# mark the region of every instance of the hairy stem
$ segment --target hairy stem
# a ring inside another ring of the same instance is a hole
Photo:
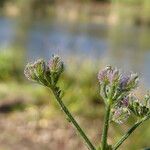
[[[123,142],[134,132],[136,128],[142,124],[142,123],[150,118],[150,115],[147,116],[138,121],[125,133],[117,143],[113,146],[113,150],[114,150],[118,149]]]
[[[87,146],[89,150],[96,150],[96,149],[91,142],[84,132],[78,124],[77,122],[71,114],[67,108],[64,104],[59,95],[57,91],[52,89],[53,93],[54,94],[57,101],[63,111],[67,116],[70,122],[72,122],[72,123],[77,130],[80,135],[83,139]]]
[[[109,123],[110,112],[111,108],[109,103],[107,106],[106,104],[106,112],[104,122],[102,135],[102,139],[101,143],[102,147],[102,150],[106,150],[107,144],[107,137],[108,133]]]

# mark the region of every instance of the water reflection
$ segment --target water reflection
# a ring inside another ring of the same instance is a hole
[[[0,17],[0,49],[6,48],[10,46],[11,46],[12,42],[13,44],[13,39],[15,35],[16,30],[15,26],[16,27],[15,21],[14,20],[3,17]]]
[[[112,64],[116,66],[122,67],[129,70],[130,69],[141,73],[142,77],[144,77],[144,82],[146,86],[150,86],[150,71],[149,67],[150,63],[150,41],[149,43],[150,35],[150,28],[146,27],[138,26],[109,26],[105,24],[79,23],[60,22],[56,20],[46,21],[30,21],[24,22],[13,20],[8,18],[0,17],[0,48],[13,46],[14,44],[19,46],[26,50],[27,54],[27,60],[30,60],[34,58],[41,57],[48,58],[51,54],[57,52],[62,54],[60,55],[73,55],[80,56],[83,60],[83,58],[96,59],[100,61],[105,59],[106,64]]]

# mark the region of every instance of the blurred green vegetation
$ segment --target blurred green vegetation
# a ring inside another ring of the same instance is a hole
[[[9,50],[8,52],[4,51],[0,53],[0,73],[1,71],[0,77],[0,81],[4,81],[6,82],[13,79],[16,80],[20,80],[22,75],[23,66],[22,61],[22,57],[20,57],[21,53],[20,55],[17,51],[13,50]],[[17,52],[17,56],[16,54]]]
[[[20,0],[3,0],[1,1],[0,2],[0,14],[11,16],[22,16],[22,15],[26,18],[35,17],[39,17],[43,18],[48,17],[53,17],[54,15],[58,16],[60,15],[58,11],[61,11],[61,17],[71,17],[71,19],[73,19],[77,17],[83,20],[87,20],[87,10],[89,11],[88,16],[92,15],[96,17],[99,12],[100,14],[101,15],[112,14],[118,17],[119,18],[118,22],[127,23],[125,22],[135,25],[139,25],[144,24],[149,26],[150,24],[150,1],[148,0],[83,0],[79,1],[73,0],[64,1],[54,0],[26,0],[28,1]],[[66,11],[70,14],[71,15],[66,15]],[[97,10],[97,9],[100,11],[94,11],[94,9]],[[98,9],[96,6],[97,4],[99,7]],[[67,2],[73,4],[67,4]],[[26,9],[26,12],[22,11]],[[106,10],[108,11],[106,14]],[[104,6],[104,11],[103,9]]]
[[[119,15],[120,20],[118,21],[121,22],[123,24],[127,22],[128,23],[135,25],[148,25],[149,27],[150,23],[150,1],[148,0],[112,0],[112,3],[114,6],[113,12]]]

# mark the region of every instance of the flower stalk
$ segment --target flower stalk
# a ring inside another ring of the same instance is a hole
[[[103,128],[102,135],[102,140],[101,141],[102,145],[101,143],[102,149],[102,150],[106,150],[107,144],[108,146],[107,141],[108,131],[109,125],[109,121],[110,115],[111,105],[110,104],[106,106],[106,114],[105,115]]]

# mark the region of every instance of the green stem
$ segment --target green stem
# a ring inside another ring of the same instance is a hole
[[[59,95],[56,90],[52,90],[55,96],[58,103],[62,109],[69,119],[69,121],[71,121],[75,128],[76,128],[80,135],[83,139],[85,143],[86,143],[89,150],[96,150],[96,149],[88,138],[84,132],[81,128],[76,121],[67,108],[64,104],[60,97],[59,96]]]
[[[102,150],[106,150],[107,144],[107,137],[108,133],[109,123],[110,112],[111,108],[109,103],[107,106],[106,104],[106,112],[104,122],[102,136],[102,141],[101,142],[102,146]]]
[[[142,124],[142,123],[150,118],[150,115],[147,116],[138,121],[125,133],[117,143],[113,146],[113,150],[114,150],[118,149],[121,144],[134,132],[136,128]]]

